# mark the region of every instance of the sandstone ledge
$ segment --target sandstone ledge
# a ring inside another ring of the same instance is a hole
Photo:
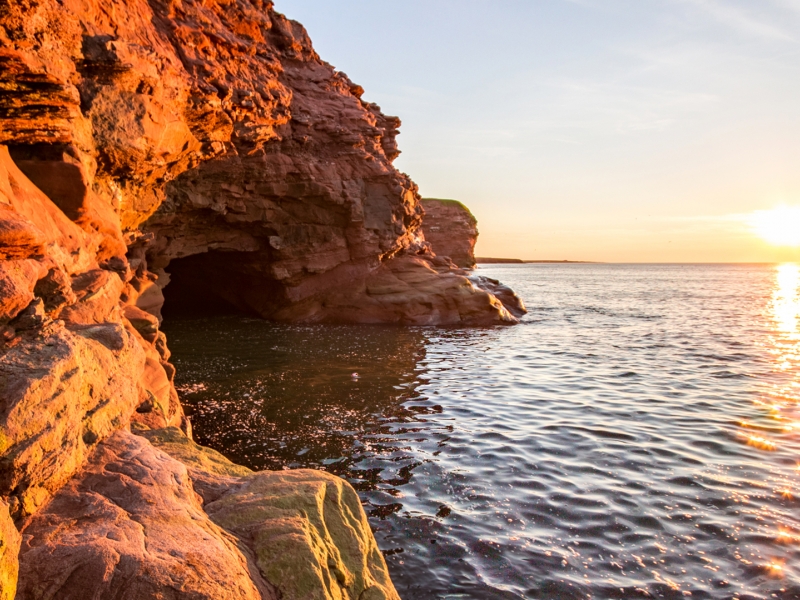
[[[64,486],[47,506],[25,521],[22,531],[18,600],[36,600],[48,598],[117,598],[230,599],[337,600],[352,599],[399,600],[355,491],[343,480],[319,471],[252,472],[233,464],[214,451],[196,445],[176,428],[160,430],[139,430],[140,436],[121,430],[100,444],[82,473]]]

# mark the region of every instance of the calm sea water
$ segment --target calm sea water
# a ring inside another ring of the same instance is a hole
[[[182,397],[191,412],[198,440],[253,468],[308,468],[325,469],[345,477],[358,489],[400,594],[407,600],[441,598],[784,598],[800,599],[800,328],[800,272],[795,265],[576,265],[489,265],[478,270],[514,287],[531,310],[520,326],[478,329],[286,326],[240,317],[177,320],[166,323]]]

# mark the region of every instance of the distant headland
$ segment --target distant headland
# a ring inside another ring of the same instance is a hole
[[[503,258],[481,257],[476,257],[475,261],[478,264],[530,264],[534,263],[583,264],[596,264],[596,261],[582,261],[560,260],[526,260],[515,258]]]

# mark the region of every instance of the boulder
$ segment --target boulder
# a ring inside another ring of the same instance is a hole
[[[280,591],[281,597],[287,600],[343,600],[349,598],[360,598],[374,600],[400,600],[391,582],[385,562],[373,536],[356,492],[344,480],[320,471],[295,470],[291,471],[255,473],[216,500],[206,505],[205,509],[214,521],[250,544],[262,573]]]
[[[192,481],[205,500],[204,508],[214,522],[233,534],[253,552],[260,572],[273,585],[284,600],[343,600],[348,599],[399,600],[357,494],[347,482],[323,471],[305,470],[251,472],[230,462],[217,452],[194,443],[175,428],[139,432],[157,447],[186,465]]]

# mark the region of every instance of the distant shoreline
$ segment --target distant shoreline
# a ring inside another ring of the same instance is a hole
[[[545,263],[556,263],[561,264],[565,263],[582,264],[600,264],[595,261],[584,261],[562,260],[526,260],[514,258],[502,258],[480,257],[475,258],[477,264],[522,264]]]
[[[671,262],[629,261],[625,262],[617,261],[582,261],[560,260],[528,260],[513,258],[501,258],[479,257],[475,259],[477,264],[593,264],[616,265],[685,265],[690,266],[695,265],[757,265],[762,266],[767,265],[772,266],[786,264],[800,264],[800,261],[741,261],[725,262],[721,261],[711,262]]]

